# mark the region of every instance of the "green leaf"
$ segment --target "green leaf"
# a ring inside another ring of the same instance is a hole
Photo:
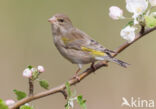
[[[17,100],[20,100],[26,97],[27,96],[26,93],[18,90],[13,90],[13,91],[16,95],[17,96]]]
[[[145,16],[145,22],[147,27],[152,28],[156,26],[156,18],[155,18],[152,16]]]
[[[133,26],[134,25],[134,21],[132,20],[133,21],[129,21],[124,27],[124,28],[128,26]]]
[[[39,80],[39,83],[42,88],[47,89],[49,88],[49,83],[45,80]]]
[[[19,108],[21,109],[35,109],[33,107],[25,105],[24,105]]]
[[[71,91],[69,82],[66,82],[65,87],[66,85],[67,92],[69,99],[72,95],[72,92]]]
[[[70,109],[70,105],[68,103],[65,105],[65,109]]]
[[[78,96],[77,99],[78,104],[79,104],[82,109],[87,109],[86,105],[86,101],[85,99],[84,101],[82,96]]]
[[[27,67],[31,70],[33,67],[30,65]]]
[[[8,107],[3,100],[0,99],[0,109],[8,109]]]

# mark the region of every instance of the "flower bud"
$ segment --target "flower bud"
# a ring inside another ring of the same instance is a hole
[[[10,99],[9,99],[5,101],[5,104],[8,106],[12,105],[16,102],[14,100]]]
[[[38,72],[43,73],[45,70],[43,66],[39,65],[37,68]]]
[[[23,72],[23,77],[30,78],[32,77],[32,71],[28,68],[26,68]]]
[[[109,15],[112,19],[117,20],[125,18],[123,16],[123,10],[116,6],[111,6],[109,9]]]

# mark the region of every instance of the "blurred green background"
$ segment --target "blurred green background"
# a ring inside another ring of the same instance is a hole
[[[5,100],[8,99],[15,99],[15,96],[11,90],[16,89],[27,91],[28,87],[27,79],[23,78],[22,75],[23,70],[29,65],[43,65],[47,71],[40,77],[49,81],[52,88],[66,81],[72,77],[77,67],[66,60],[59,54],[54,45],[52,40],[51,27],[47,20],[53,15],[57,13],[63,13],[68,15],[72,20],[74,25],[87,33],[106,47],[113,50],[126,41],[120,37],[120,31],[129,20],[113,21],[108,15],[109,6],[116,5],[124,9],[124,15],[131,17],[125,9],[125,1],[123,0],[59,0],[1,0],[0,3],[0,67],[0,98]],[[88,109],[120,109],[125,107],[121,107],[122,97],[126,97],[128,99],[131,97],[141,97],[141,99],[152,99],[156,100],[156,63],[155,65],[156,57],[156,38],[155,36],[156,32],[152,32],[131,46],[119,55],[116,57],[131,64],[127,69],[125,69],[115,64],[110,63],[109,67],[100,69],[94,74],[92,74],[84,80],[72,88],[77,90],[77,94],[82,94],[87,101],[87,105]],[[57,94],[33,101],[35,109],[63,109],[66,102],[61,94]],[[37,83],[35,86],[35,93],[43,91]],[[85,65],[84,69],[88,67],[90,65]],[[78,105],[76,105],[75,109],[79,109]]]

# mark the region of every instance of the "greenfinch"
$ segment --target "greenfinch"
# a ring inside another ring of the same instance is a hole
[[[77,64],[79,68],[78,69],[76,72],[76,77],[82,66],[84,64],[92,63],[92,66],[94,66],[94,62],[99,61],[104,61],[104,60],[113,62],[118,64],[123,67],[127,67],[128,64],[127,63],[112,57],[112,55],[111,54],[115,52],[108,49],[107,49],[99,43],[93,39],[88,35],[82,31],[73,26],[73,25],[69,17],[63,14],[57,14],[55,15],[49,19],[48,20],[51,24],[54,43],[56,47],[62,56],[74,64]]]

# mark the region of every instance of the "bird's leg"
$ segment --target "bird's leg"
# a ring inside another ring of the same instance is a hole
[[[95,67],[95,62],[92,62],[91,66],[90,66],[92,70],[93,68],[93,72],[95,72],[96,68]]]
[[[75,73],[74,78],[75,78],[79,81],[80,81],[80,77],[78,75],[79,71],[81,70],[82,66],[81,64],[78,64],[78,68],[79,67],[77,71]]]
[[[80,70],[80,68],[78,68],[78,69],[75,73],[74,77],[72,78],[76,78],[79,82],[80,80],[80,79],[78,75],[78,74]]]
[[[78,69],[75,73],[76,76],[78,76],[78,74],[81,69],[79,67]]]

